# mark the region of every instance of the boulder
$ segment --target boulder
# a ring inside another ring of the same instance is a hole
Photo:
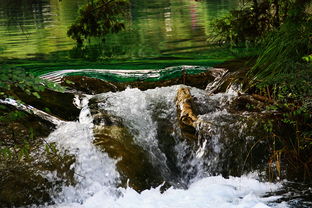
[[[110,157],[118,160],[117,165],[118,172],[121,174],[121,185],[125,187],[128,181],[129,186],[139,192],[159,185],[164,181],[158,169],[153,166],[150,160],[149,155],[144,149],[134,142],[133,137],[125,126],[123,126],[121,119],[115,116],[110,115],[106,112],[94,109],[98,106],[94,103],[91,107],[91,113],[93,117],[94,128],[93,131],[95,139],[94,140],[94,144],[109,155]]]
[[[88,94],[96,94],[103,93],[111,91],[111,92],[122,91],[128,87],[137,88],[143,90],[152,89],[158,87],[164,87],[173,85],[184,84],[189,86],[196,87],[201,89],[205,89],[208,83],[214,80],[216,75],[215,71],[219,71],[219,69],[210,69],[210,70],[196,74],[183,74],[182,76],[174,78],[155,81],[147,81],[147,80],[128,82],[112,82],[114,81],[109,82],[104,80],[99,79],[90,77],[77,75],[70,76],[66,76],[62,78],[62,85],[82,92]]]

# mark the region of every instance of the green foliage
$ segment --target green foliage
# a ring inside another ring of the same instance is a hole
[[[35,97],[39,99],[40,97],[39,91],[40,93],[46,89],[49,89],[62,92],[66,89],[65,88],[55,83],[35,77],[32,74],[28,73],[21,69],[0,69],[0,96],[3,97],[12,97],[16,99],[14,92],[14,90],[18,89],[23,91],[28,95],[36,96]]]
[[[248,8],[240,10],[233,10],[227,15],[221,18],[217,19],[212,23],[212,27],[216,29],[214,31],[216,36],[219,43],[228,43],[232,45],[239,45],[243,43],[251,42],[255,42],[262,32],[262,31],[258,29],[255,23],[255,20],[252,8]]]
[[[27,159],[29,159],[30,153],[31,151],[31,147],[28,141],[26,140],[25,140],[20,143],[22,144],[15,144],[12,146],[11,147],[5,146],[0,145],[0,158],[3,160],[15,160],[19,161]]]
[[[280,29],[271,33],[266,37],[264,38],[262,46],[263,50],[258,59],[255,65],[250,72],[254,79],[262,80],[275,78],[279,79],[278,75],[284,76],[290,73],[296,77],[298,76],[293,73],[302,73],[303,70],[309,70],[310,66],[309,59],[309,55],[312,51],[312,18],[309,17],[300,23],[296,22],[289,21],[282,25]]]
[[[273,125],[272,120],[268,120],[265,124],[264,122],[264,130],[269,133],[272,133],[273,129]]]
[[[275,100],[278,104],[282,104],[285,106],[278,106],[282,109],[288,109],[293,113],[300,114],[303,112],[312,110],[311,102],[312,98],[312,63],[310,62],[310,58],[312,51],[312,16],[307,11],[307,6],[310,1],[304,1],[298,0],[289,5],[290,8],[285,21],[279,28],[269,33],[262,38],[261,45],[262,50],[259,55],[255,64],[249,72],[249,76],[253,81],[259,90],[259,92],[270,98]],[[289,107],[293,105],[296,107]]]
[[[232,10],[229,14],[221,18],[215,20],[212,24],[212,26],[214,29],[216,39],[221,43],[228,43],[232,45],[251,44],[257,43],[263,36],[274,29],[279,27],[281,22],[283,22],[287,14],[290,4],[290,0],[283,1],[265,0],[259,2],[255,0],[251,2],[254,2],[242,6],[242,8],[236,10]]]
[[[306,56],[305,56],[302,58],[305,62],[310,63],[312,62],[312,55],[308,55]]]
[[[265,130],[277,141],[272,149],[272,157],[275,161],[277,172],[281,174],[280,167],[281,155],[290,167],[291,171],[297,172],[296,177],[312,178],[312,143],[311,141],[312,129],[312,23],[311,8],[308,8],[312,0],[300,0],[288,1],[267,0],[261,1],[253,0],[250,5],[239,10],[232,11],[230,15],[216,21],[215,26],[221,41],[235,45],[250,43],[257,43],[259,50],[255,64],[248,73],[248,76],[251,81],[251,91],[261,95],[274,102],[268,106],[267,110],[275,112],[279,119],[275,121],[275,125],[269,120],[264,126]],[[283,127],[288,133],[277,132]]]
[[[12,111],[8,113],[8,114],[0,116],[0,121],[6,122],[10,122],[23,118],[25,115],[25,113],[20,111]]]
[[[106,34],[112,33],[116,33],[120,31],[125,28],[124,23],[120,20],[125,14],[127,10],[129,5],[128,0],[92,0],[80,9],[79,16],[76,20],[74,24],[72,24],[67,33],[69,37],[70,37],[76,41],[78,45],[81,45],[83,42],[91,37],[96,37],[101,38],[103,41]]]

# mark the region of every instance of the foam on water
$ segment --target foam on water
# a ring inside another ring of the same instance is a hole
[[[262,197],[260,196],[268,192],[275,191],[281,186],[277,184],[267,183],[262,183],[256,180],[246,176],[238,177],[240,178],[230,177],[228,180],[220,176],[215,176],[213,177],[207,177],[195,182],[186,190],[170,188],[163,193],[160,192],[159,187],[144,191],[139,193],[130,188],[125,189],[121,188],[118,189],[122,194],[118,197],[112,194],[108,194],[105,188],[86,199],[82,204],[62,204],[52,207],[59,208],[63,207],[74,208],[213,208],[217,207],[224,208],[264,208],[273,207],[286,208],[287,204],[281,204],[269,206],[267,204],[279,198],[277,197]]]
[[[190,185],[190,187],[186,190],[171,188],[161,194],[158,188],[147,190],[139,194],[130,188],[122,190],[123,196],[113,201],[109,201],[113,204],[107,204],[104,198],[99,194],[87,200],[85,204],[86,207],[94,208],[101,207],[116,207],[130,208],[141,207],[156,208],[160,207],[177,208],[190,207],[194,208],[215,207],[228,207],[253,208],[268,207],[264,204],[271,199],[258,197],[268,191],[275,191],[279,186],[268,183],[261,183],[256,180],[245,177],[225,179],[220,176],[210,177],[204,178]]]

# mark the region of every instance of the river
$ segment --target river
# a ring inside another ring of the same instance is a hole
[[[59,154],[64,156],[69,155],[74,158],[66,172],[73,173],[72,178],[67,181],[57,171],[41,170],[36,172],[53,186],[44,189],[50,199],[42,203],[35,203],[33,207],[63,208],[67,207],[96,208],[136,208],[140,207],[181,208],[211,208],[215,207],[234,208],[262,208],[311,207],[311,200],[302,199],[310,194],[312,189],[292,188],[287,181],[274,183],[265,181],[263,167],[247,172],[245,164],[249,156],[249,150],[254,148],[253,144],[258,140],[256,124],[248,122],[254,118],[254,114],[229,112],[229,105],[238,94],[236,90],[230,88],[225,92],[209,95],[206,90],[189,87],[199,110],[200,125],[196,126],[192,136],[196,138],[196,142],[190,144],[179,125],[176,101],[177,91],[186,85],[175,85],[145,90],[130,87],[118,92],[110,92],[91,95],[77,93],[75,102],[81,111],[76,121],[61,121],[54,117],[48,121],[58,125],[44,141],[51,145],[55,145]],[[164,66],[157,65],[160,58],[165,64],[177,66],[172,60],[187,59],[191,63],[198,59],[215,58],[224,59],[220,53],[211,54],[212,46],[208,44],[213,32],[210,26],[210,21],[238,5],[238,1],[224,0],[131,0],[130,16],[126,23],[126,30],[115,35],[108,35],[105,42],[100,45],[90,49],[88,53],[103,60],[110,59],[119,60],[119,64],[115,65],[114,69],[122,68],[128,70],[127,66],[122,66],[122,60],[140,60],[149,59],[156,62],[153,67],[139,72],[133,70],[128,73],[106,70],[104,66],[84,68],[83,73],[104,79],[109,75],[119,76],[112,81],[128,80],[135,76],[135,81],[140,81],[148,77],[154,81],[161,77],[174,78],[165,74],[179,72],[177,76],[183,76],[186,69],[195,69],[200,72],[211,69],[209,67],[183,66],[156,71]],[[1,0],[0,5],[0,57],[24,60],[42,59],[44,63],[47,57],[76,59],[75,42],[66,36],[67,29],[76,18],[78,9],[87,1],[83,0]],[[47,79],[60,81],[63,75],[74,74],[73,69],[60,65],[58,71],[46,74],[49,70],[41,70],[41,64],[38,74]],[[0,102],[7,104],[12,101],[8,100]],[[261,161],[260,165],[267,165],[265,161]],[[53,67],[54,63],[49,62],[49,67]],[[136,65],[132,65],[130,69],[136,69]],[[35,109],[28,106],[27,111]],[[265,155],[259,150],[260,156]]]
[[[209,25],[211,20],[223,14],[230,9],[238,5],[238,1],[222,0],[204,0],[200,1],[188,0],[131,0],[131,5],[129,17],[126,22],[126,30],[116,35],[109,35],[103,47],[106,50],[102,56],[118,58],[148,58],[174,54],[198,51],[204,51],[208,46],[207,40],[210,38],[211,30]],[[77,16],[79,7],[84,4],[86,0],[17,0],[4,0],[0,2],[0,56],[4,57],[19,58],[40,57],[40,55],[54,52],[67,51],[71,49],[75,46],[75,42],[67,37],[66,33],[68,28],[73,22]]]

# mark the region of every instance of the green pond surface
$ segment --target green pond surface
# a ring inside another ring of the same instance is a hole
[[[126,25],[126,30],[119,33],[107,36],[104,44],[93,40],[84,50],[78,50],[75,46],[75,42],[66,36],[68,27],[73,23],[78,14],[78,9],[88,1],[85,0],[0,0],[0,60],[3,66],[20,67],[30,70],[38,75],[51,71],[63,69],[97,69],[101,68],[114,69],[160,69],[171,66],[191,65],[204,66],[212,66],[229,59],[233,58],[233,51],[227,50],[220,47],[211,45],[213,30],[210,25],[212,20],[223,15],[231,9],[239,6],[239,0],[131,0],[129,16],[125,21]]]

